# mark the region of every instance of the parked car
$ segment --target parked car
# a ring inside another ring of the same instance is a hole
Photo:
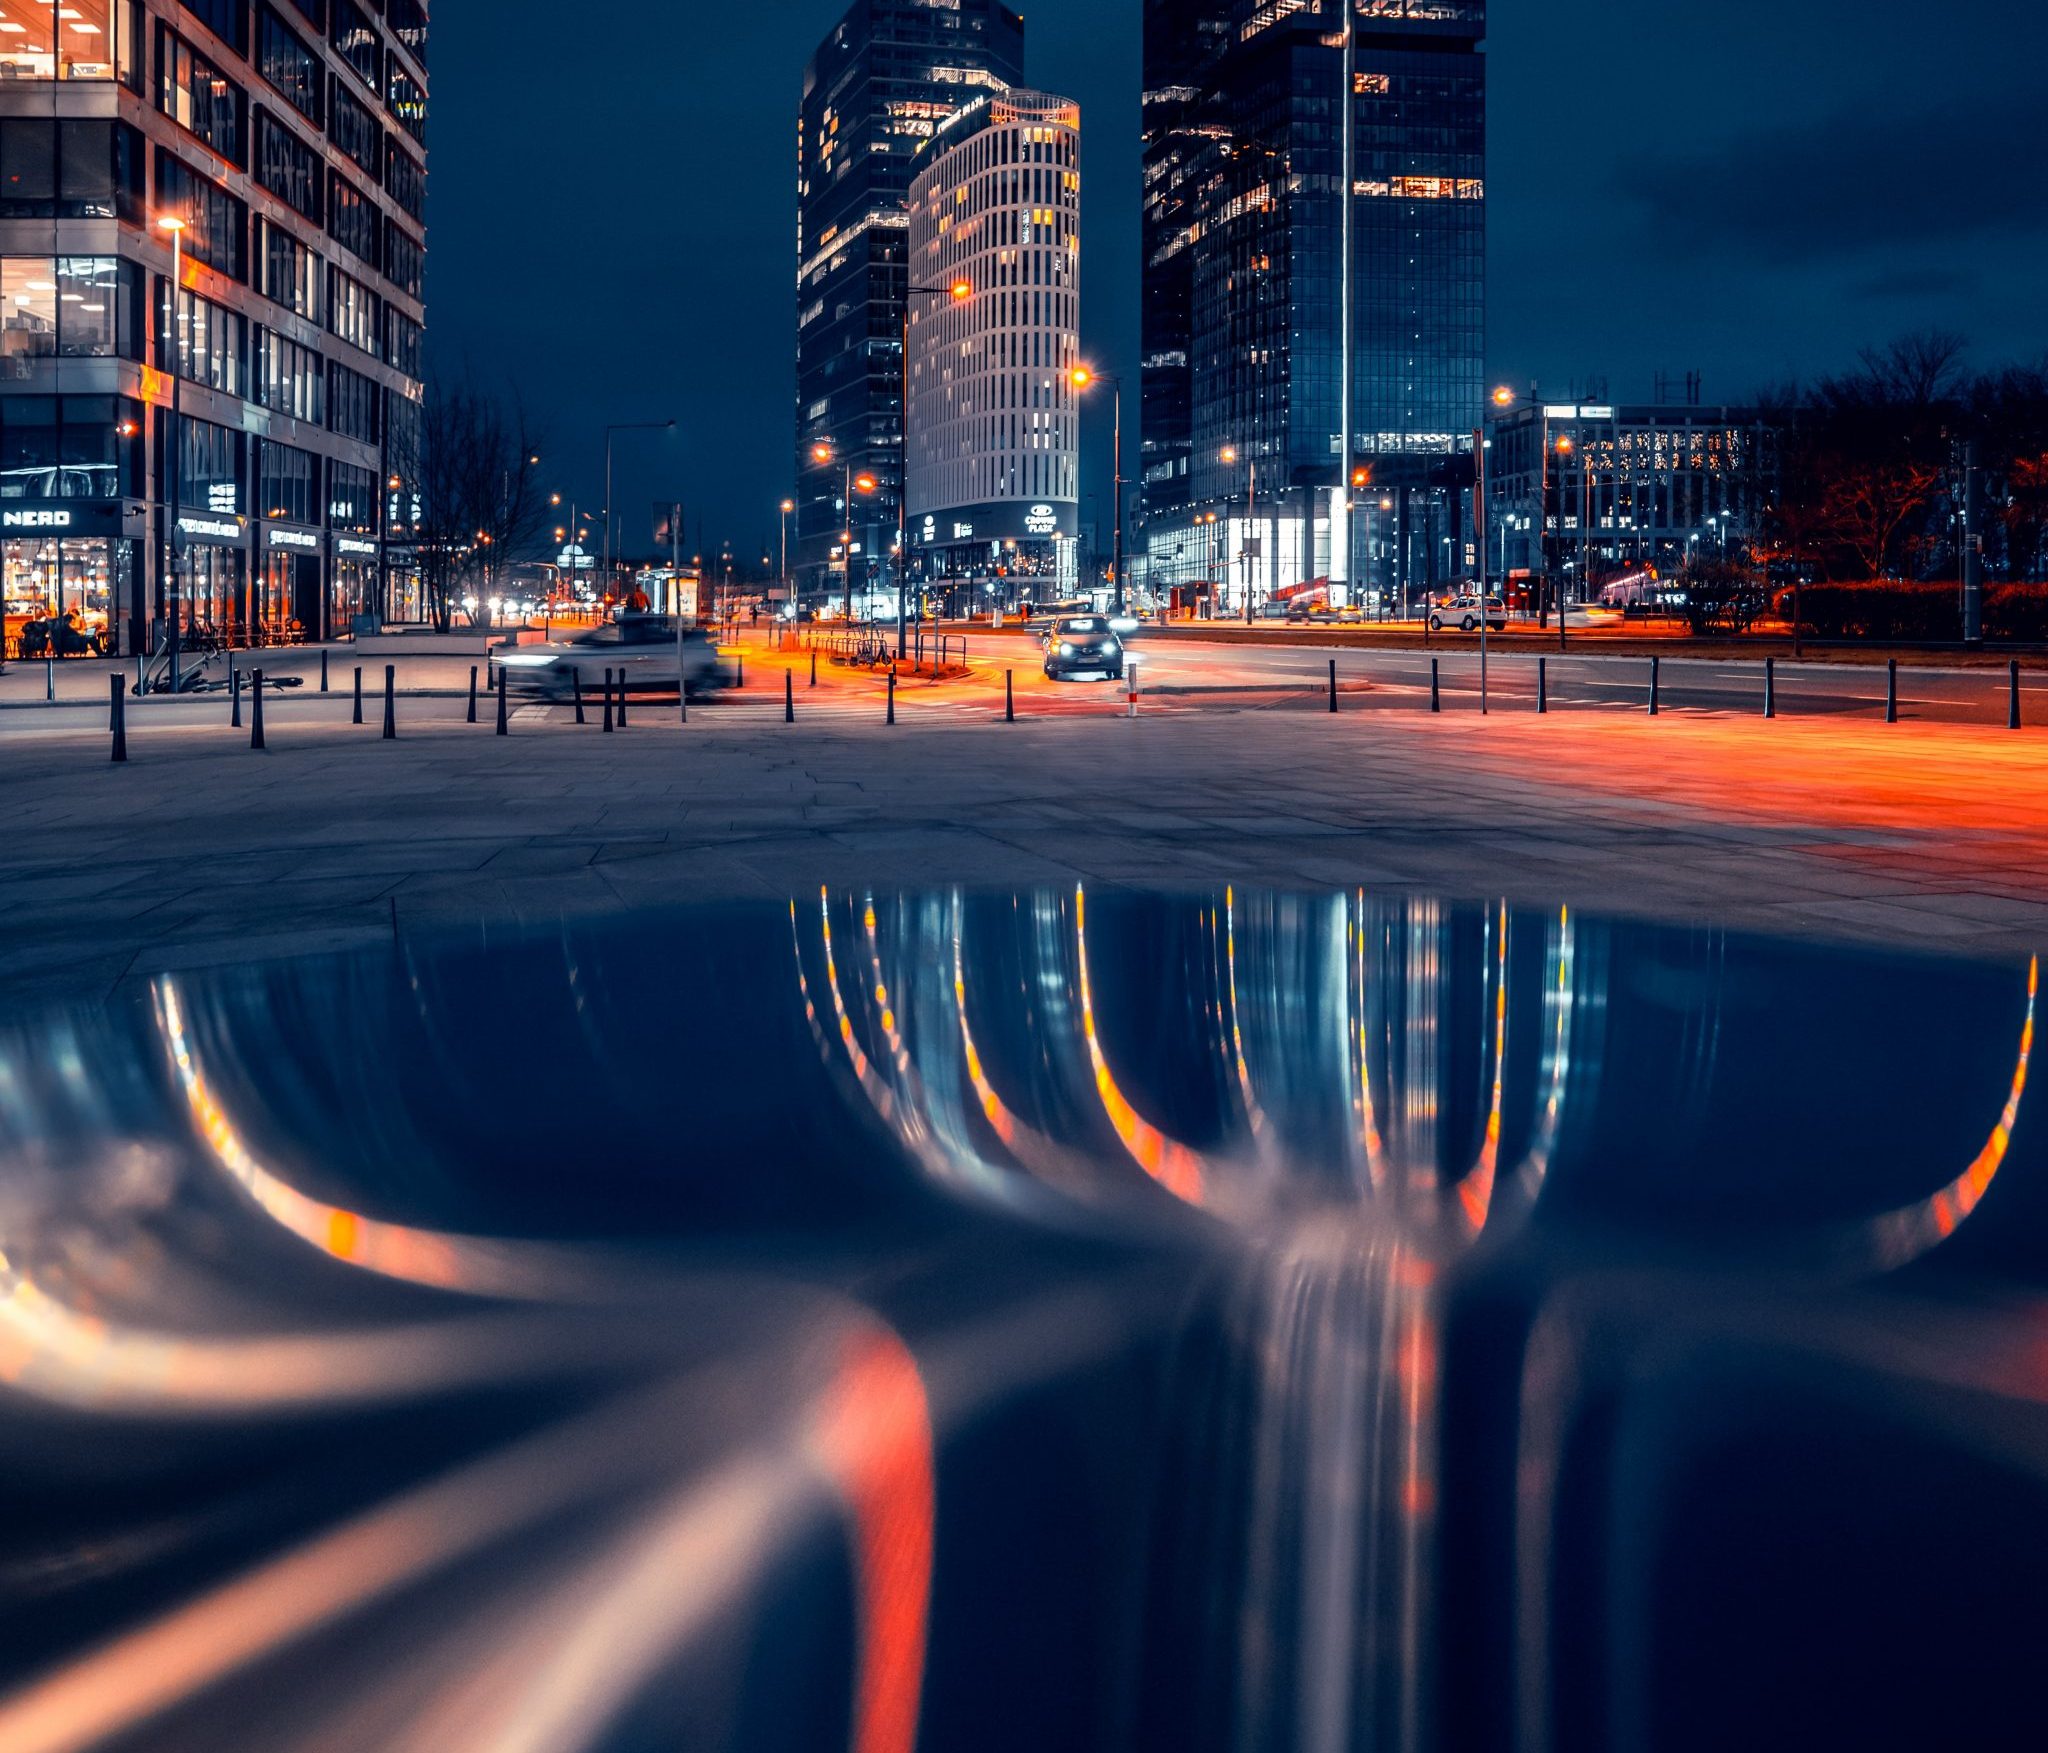
[[[679,678],[692,695],[717,685],[720,675],[716,648],[706,631],[685,626],[679,642],[675,619],[663,615],[627,614],[575,637],[540,644],[494,648],[489,659],[493,680],[499,671],[505,672],[507,691],[567,699],[579,681],[583,692],[594,697],[602,691],[606,670],[622,675],[628,691],[668,691],[677,687]]]

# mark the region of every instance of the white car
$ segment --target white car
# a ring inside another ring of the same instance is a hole
[[[1433,605],[1429,610],[1428,625],[1432,631],[1442,631],[1447,627],[1454,627],[1469,633],[1479,629],[1482,606],[1477,596],[1461,596],[1446,604]],[[1484,611],[1485,624],[1490,630],[1506,630],[1508,620],[1504,604],[1497,598],[1488,598]]]
[[[602,694],[606,670],[623,675],[628,692],[667,692],[677,688],[679,674],[692,695],[718,685],[722,678],[716,649],[709,635],[700,628],[685,627],[679,643],[675,619],[656,615],[625,615],[580,635],[543,644],[493,648],[489,658],[493,681],[501,670],[505,674],[507,691],[542,695],[551,699],[568,699],[579,681],[583,694],[596,701]]]

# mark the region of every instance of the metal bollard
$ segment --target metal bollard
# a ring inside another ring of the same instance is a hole
[[[1764,715],[1767,720],[1776,718],[1775,677],[1775,657],[1767,657],[1765,664]]]
[[[2016,731],[2022,728],[2020,663],[2016,659],[2009,662],[2009,713],[2008,728]]]
[[[1013,670],[1005,669],[1005,687],[1006,697],[1005,722],[1015,723]]]
[[[1648,715],[1653,716],[1659,715],[1660,705],[1659,700],[1661,659],[1653,655],[1651,662],[1651,676],[1648,707]]]
[[[46,702],[53,703],[57,697],[54,684],[55,670],[55,662],[54,653],[46,657]]]
[[[1539,715],[1547,714],[1547,657],[1539,657],[1538,665],[1537,710]]]
[[[128,759],[125,729],[125,682],[118,672],[110,678],[110,708],[111,762],[124,764]]]
[[[893,664],[888,673],[887,682],[887,702],[886,723],[892,727],[896,722],[896,696],[897,678]]]
[[[1338,700],[1337,671],[1336,661],[1333,657],[1329,662],[1329,677],[1328,710],[1330,714],[1335,714],[1339,711]]]
[[[1127,692],[1127,718],[1136,719],[1138,715],[1139,685],[1139,665],[1127,659],[1124,672]]]
[[[329,679],[329,652],[323,647],[320,653],[320,692],[324,694],[330,692]]]
[[[785,723],[794,723],[794,705],[793,670],[785,670]]]
[[[736,655],[736,686],[743,690],[745,685],[744,676],[744,651]]]
[[[1432,713],[1441,713],[1440,659],[1432,657],[1431,665],[1430,709]]]
[[[502,666],[497,673],[497,703],[495,734],[501,737],[509,735],[508,706],[508,673]]]
[[[572,665],[570,670],[572,686],[572,699],[574,710],[574,723],[580,726],[586,723],[583,699],[580,684],[580,671]]]
[[[469,669],[469,685],[466,723],[477,724],[477,694],[478,666],[472,665]]]
[[[231,728],[239,729],[243,727],[243,718],[241,704],[241,676],[230,660],[229,677],[229,688],[231,700]]]
[[[817,684],[817,652],[814,646],[810,654],[810,680],[809,685],[814,689]]]
[[[617,671],[617,723],[618,729],[623,730],[628,727],[627,702],[627,685],[628,673],[622,665]]]
[[[354,670],[353,693],[353,724],[359,726],[364,724],[362,694],[362,668],[358,665]]]
[[[1898,720],[1898,664],[1896,659],[1889,659],[1887,666],[1887,690],[1885,720],[1886,724],[1896,724]]]
[[[607,667],[604,671],[604,702],[602,724],[603,732],[609,734],[615,730],[613,699],[613,671]]]
[[[395,740],[397,735],[395,708],[395,665],[386,664],[385,671],[383,740]]]
[[[251,749],[258,752],[266,748],[263,706],[263,671],[259,668],[252,672]]]

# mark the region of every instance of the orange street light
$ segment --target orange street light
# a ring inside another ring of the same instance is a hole
[[[950,288],[951,294],[956,302],[963,302],[972,296],[974,289],[972,283],[963,279],[954,282]]]
[[[1516,399],[1515,391],[1506,386],[1501,386],[1494,391],[1492,398],[1496,406],[1504,408],[1511,406]]]
[[[854,478],[852,485],[856,491],[865,494],[872,494],[878,490],[878,482],[873,475],[863,474]]]
[[[1093,371],[1084,366],[1076,366],[1069,373],[1070,382],[1076,390],[1085,390],[1090,387],[1095,380]]]
[[[1361,489],[1371,485],[1372,473],[1370,467],[1360,467],[1353,470],[1352,485],[1355,489]]]
[[[828,463],[833,460],[834,451],[830,442],[821,442],[813,445],[811,452],[812,459],[821,464]]]

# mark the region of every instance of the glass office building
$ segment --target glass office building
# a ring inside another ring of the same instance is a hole
[[[1050,94],[1015,89],[976,102],[943,128],[923,157],[910,196],[910,262],[915,284],[960,292],[916,300],[910,313],[908,543],[913,563],[956,610],[1006,606],[1024,596],[1070,595],[1078,583],[1076,540],[1079,507],[1078,394],[1070,376],[1079,364],[1080,256],[1080,143],[1078,106]]]
[[[1472,567],[1473,432],[1481,425],[1484,389],[1485,71],[1482,0],[1349,0],[1356,38],[1354,75],[1345,90],[1341,0],[1235,0],[1219,9],[1162,4],[1148,37],[1147,352],[1144,443],[1148,582],[1156,595],[1181,587],[1233,613],[1320,583],[1342,596],[1390,604]],[[1352,412],[1349,457],[1343,440],[1342,128],[1346,104],[1353,133]],[[1354,520],[1341,515],[1347,481],[1363,477]],[[1189,64],[1190,42],[1210,47],[1198,66]]]
[[[421,406],[428,12],[421,0],[0,0],[0,577],[11,649],[32,625],[68,616],[73,631],[121,654],[159,645],[174,603],[188,636],[234,644],[347,634],[360,614],[418,613],[410,556],[390,535]],[[182,221],[179,286],[165,218]]]
[[[806,593],[862,591],[890,572],[901,503],[907,202],[917,154],[944,122],[976,98],[1023,81],[1023,22],[1018,14],[993,0],[857,0],[818,48],[806,70],[799,125],[797,314],[796,525],[792,564]],[[847,483],[866,476],[876,485],[847,506]]]

